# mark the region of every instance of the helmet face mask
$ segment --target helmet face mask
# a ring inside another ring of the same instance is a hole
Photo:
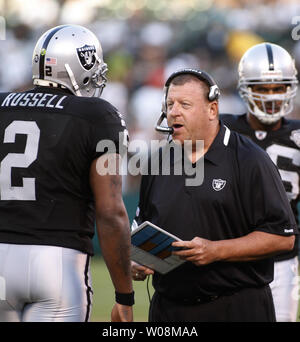
[[[39,85],[59,87],[66,88],[74,94],[80,96],[85,96],[89,97],[96,96],[100,97],[107,80],[106,76],[107,66],[103,60],[103,55],[100,43],[94,34],[86,28],[76,25],[63,25],[54,28],[46,32],[38,41],[34,49],[32,62],[33,78],[34,84]]]
[[[297,73],[294,62],[286,50],[277,45],[268,43],[264,43],[256,45],[248,50],[241,59],[239,66],[239,77],[238,88],[240,95],[245,102],[248,112],[256,116],[263,124],[268,125],[274,124],[284,116],[289,114],[293,109],[293,100],[297,92]],[[264,92],[257,91],[260,85],[268,90],[268,85],[274,85],[283,86],[284,91]]]
[[[297,91],[297,87],[292,87],[288,85],[285,92],[283,93],[264,94],[253,90],[252,86],[240,88],[240,94],[246,103],[248,112],[254,115],[264,124],[272,124],[277,122],[282,117],[289,114],[293,109],[293,99],[296,95]],[[268,82],[263,84],[269,84]],[[283,82],[278,84],[284,84]]]
[[[97,62],[99,63],[99,67],[92,76],[91,78],[91,82],[92,82],[94,87],[97,88],[96,92],[99,91],[97,92],[101,91],[100,95],[99,94],[99,98],[101,94],[105,86],[107,81],[106,72],[108,71],[107,64],[103,63],[101,63],[101,59],[97,56]]]

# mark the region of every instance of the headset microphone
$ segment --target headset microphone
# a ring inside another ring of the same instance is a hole
[[[169,134],[173,134],[174,130],[172,127],[165,126],[161,126],[161,125],[163,121],[166,117],[166,113],[162,111],[161,115],[158,121],[157,120],[157,124],[155,128],[157,132],[158,131],[162,133]]]

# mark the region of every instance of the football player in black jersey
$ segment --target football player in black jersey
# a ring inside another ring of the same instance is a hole
[[[95,35],[86,28],[75,25],[62,25],[49,30],[37,41],[32,60],[34,89],[25,92],[0,94],[0,167],[0,321],[88,321],[91,312],[92,294],[89,269],[93,248],[92,240],[96,223],[102,253],[107,265],[116,293],[116,300],[111,317],[113,321],[133,321],[132,308],[134,298],[130,269],[130,234],[128,217],[122,198],[121,174],[103,171],[108,155],[119,164],[122,151],[126,151],[127,133],[124,120],[112,105],[99,97],[105,84],[107,67],[103,61],[101,45]],[[102,141],[108,141],[113,148],[103,149]]]
[[[225,125],[234,130],[247,136],[268,153],[278,168],[294,213],[297,223],[299,216],[296,206],[299,200],[300,156],[300,121],[283,118],[293,110],[293,99],[296,95],[297,89],[297,73],[293,59],[287,51],[278,45],[269,43],[262,43],[250,48],[243,56],[239,64],[239,81],[238,86],[239,92],[247,107],[247,113],[242,115],[224,115],[220,116]],[[294,251],[280,255],[275,259],[274,280],[271,284],[275,307],[277,321],[295,321],[297,316],[298,299],[298,244],[296,239]]]

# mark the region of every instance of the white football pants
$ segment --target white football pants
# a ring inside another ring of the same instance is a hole
[[[276,317],[277,322],[295,322],[297,318],[297,314],[299,297],[299,287],[298,264],[298,256],[294,257],[294,258],[282,261],[275,262],[274,267],[274,280],[270,285],[272,292],[275,309]]]
[[[73,322],[88,321],[91,309],[92,293],[89,266],[90,257],[84,253],[71,249],[52,246],[6,244],[0,243],[0,322]]]

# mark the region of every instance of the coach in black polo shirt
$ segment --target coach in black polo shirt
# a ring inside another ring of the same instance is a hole
[[[171,161],[171,175],[147,175],[142,178],[138,216],[135,223],[139,224],[148,220],[184,240],[173,245],[186,248],[176,253],[188,262],[167,274],[162,275],[147,268],[133,263],[132,275],[135,280],[144,280],[147,274],[153,274],[153,284],[155,291],[150,307],[149,320],[158,322],[167,321],[276,321],[272,297],[268,284],[273,280],[273,255],[292,249],[297,228],[278,171],[265,152],[250,141],[220,124],[218,117],[218,88],[209,75],[197,70],[185,69],[171,75],[166,84],[166,94],[165,113],[169,127],[158,126],[160,130],[171,133],[173,140],[180,144],[189,139],[194,147],[197,140],[204,140],[204,175],[203,184],[196,186],[187,186],[186,175],[172,175],[172,157]],[[195,166],[201,161],[194,148],[189,158]]]

